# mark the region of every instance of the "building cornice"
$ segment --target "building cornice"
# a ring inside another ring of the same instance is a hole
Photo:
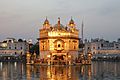
[[[43,38],[38,38],[38,40],[49,39],[75,39],[80,40],[80,38],[72,37],[41,37]]]

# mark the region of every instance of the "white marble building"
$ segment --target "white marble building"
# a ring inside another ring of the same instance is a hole
[[[0,43],[0,55],[3,56],[14,56],[25,55],[25,54],[29,49],[29,43],[26,41],[21,39],[17,40],[13,38],[8,38],[6,39],[1,42]]]
[[[84,52],[86,56],[88,52],[89,54],[89,52],[92,53],[93,57],[94,55],[105,56],[120,56],[120,38],[116,41],[111,42],[103,39],[95,38],[97,39],[91,39],[91,41],[85,40],[85,43]]]

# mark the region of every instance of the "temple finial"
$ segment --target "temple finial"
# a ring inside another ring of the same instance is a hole
[[[58,29],[60,29],[60,17],[58,17]]]
[[[73,20],[71,15],[71,20],[70,20],[68,25],[73,28],[75,25],[74,21]]]
[[[60,24],[60,17],[58,17],[58,24]]]
[[[72,20],[72,15],[71,18]]]
[[[47,17],[46,15],[46,19],[47,21]]]

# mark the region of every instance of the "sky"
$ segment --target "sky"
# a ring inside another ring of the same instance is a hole
[[[20,38],[28,40],[31,39],[34,41],[32,42],[36,42],[38,37],[39,37],[39,29],[42,28],[42,25],[46,17],[46,15],[48,19],[52,25],[56,24],[58,19],[59,16],[61,20],[61,22],[63,25],[67,25],[72,15],[72,17],[76,24],[77,29],[79,29],[80,33],[80,38],[81,36],[81,25],[83,20],[84,26],[84,38],[90,39],[93,38],[103,38],[107,40],[117,40],[120,36],[120,0],[0,0],[0,39],[1,41],[8,37],[12,37],[18,39]]]

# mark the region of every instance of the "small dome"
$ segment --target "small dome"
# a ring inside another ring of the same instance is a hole
[[[43,28],[45,29],[49,29],[50,27],[49,20],[48,22],[47,16],[45,22],[44,20]]]
[[[62,29],[66,29],[65,28],[60,22],[60,18],[58,16],[58,23],[53,26],[55,30],[56,29],[60,29],[58,30]]]
[[[59,25],[57,24],[56,24],[52,27],[57,28],[58,28]],[[60,24],[60,28],[64,28],[65,27],[61,24]]]
[[[54,30],[65,30],[65,28],[61,23],[60,26],[58,24],[56,24],[53,26]]]
[[[23,40],[22,39],[18,39],[18,42],[23,42]]]

